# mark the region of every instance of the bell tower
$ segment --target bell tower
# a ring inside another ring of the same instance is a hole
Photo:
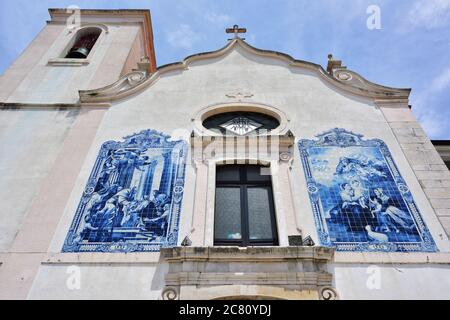
[[[50,19],[42,30],[30,45],[0,78],[0,104],[36,104],[40,105],[71,104],[77,103],[79,99],[78,91],[94,89],[106,86],[115,82],[123,75],[137,69],[149,73],[153,72],[156,68],[150,11],[146,10],[86,10],[74,8],[67,9],[49,9]]]

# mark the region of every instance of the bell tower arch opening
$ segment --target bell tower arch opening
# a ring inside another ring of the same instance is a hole
[[[86,59],[89,55],[101,34],[103,29],[96,27],[87,27],[79,30],[77,32],[69,46],[69,47],[65,52],[64,57],[68,59]]]

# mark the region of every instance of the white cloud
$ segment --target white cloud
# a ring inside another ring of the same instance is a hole
[[[418,120],[421,125],[424,129],[428,136],[432,138],[443,136],[447,135],[448,127],[448,123],[444,120],[442,116],[435,112],[429,111],[422,111],[418,116]],[[425,105],[424,108],[427,108]]]
[[[251,33],[246,36],[245,37],[247,42],[251,44],[253,46],[255,46],[257,43],[257,38],[255,34]]]
[[[417,113],[419,121],[429,136],[432,137],[446,136],[448,131],[448,120],[441,112],[437,112],[430,109],[433,104],[433,99],[440,96],[448,88],[450,88],[450,67],[449,67],[434,78],[430,83],[426,90],[422,91],[417,98],[413,100],[414,109]]]
[[[444,71],[432,81],[432,83],[430,89],[434,91],[441,91],[447,88],[448,87],[450,87],[450,66],[448,69]]]
[[[408,28],[410,30],[417,28],[433,29],[450,25],[450,0],[417,0],[407,14],[407,18]]]
[[[222,27],[230,23],[231,22],[231,18],[229,15],[223,14],[218,14],[214,12],[207,12],[204,16],[205,19],[211,23],[212,23],[221,27]]]
[[[439,117],[437,117],[435,112],[430,107],[431,103],[430,98],[430,94],[428,91],[419,93],[417,97],[411,96],[411,102],[413,106],[413,110],[414,114],[416,114],[418,122],[419,122],[429,137],[433,138],[440,135],[442,126]]]
[[[183,24],[176,30],[167,33],[167,40],[170,45],[176,48],[191,49],[195,43],[201,40],[202,38],[201,34],[194,32],[189,24]]]

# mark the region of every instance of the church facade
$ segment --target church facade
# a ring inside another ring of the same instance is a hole
[[[389,88],[369,81],[329,54],[326,68],[273,51],[256,49],[239,36],[246,30],[236,26],[226,30],[233,37],[219,50],[188,56],[185,60],[156,68],[150,12],[143,10],[81,10],[80,22],[73,24],[73,13],[64,9],[50,9],[51,20],[15,63],[0,78],[0,148],[3,152],[0,191],[3,207],[0,223],[0,298],[5,299],[369,299],[450,299],[450,172],[436,149],[444,150],[443,142],[435,147],[416,120],[409,105],[410,89]]]

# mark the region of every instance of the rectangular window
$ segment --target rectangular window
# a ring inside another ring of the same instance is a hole
[[[215,224],[215,239],[214,244],[218,246],[271,246],[278,245],[278,240],[275,217],[271,176],[266,174],[269,170],[263,166],[240,165],[217,166],[216,183]]]

